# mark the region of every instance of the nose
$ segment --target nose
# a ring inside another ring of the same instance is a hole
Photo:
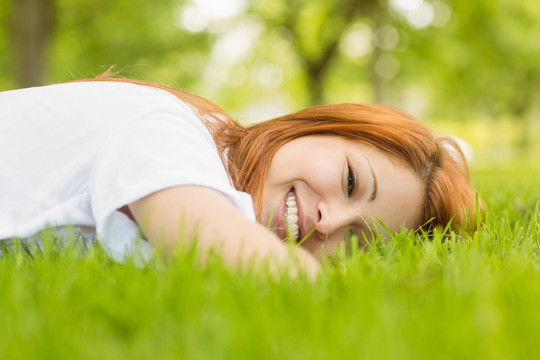
[[[350,226],[357,223],[361,218],[359,209],[348,206],[342,206],[336,205],[330,206],[329,204],[321,203],[317,206],[318,213],[316,227],[317,231],[323,234],[330,236],[341,231],[345,230]]]

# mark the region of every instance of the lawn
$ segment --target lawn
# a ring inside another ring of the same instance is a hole
[[[486,224],[475,235],[443,237],[438,234],[430,241],[409,234],[398,234],[393,239],[347,257],[338,257],[327,262],[320,277],[313,284],[302,278],[276,280],[262,274],[242,273],[225,268],[216,258],[202,268],[188,251],[167,265],[157,260],[144,267],[111,262],[99,248],[91,248],[83,256],[76,247],[59,250],[52,246],[32,258],[23,252],[0,258],[0,359],[297,359],[503,359],[540,358],[540,261],[539,256],[540,170],[511,168],[474,171],[473,178],[489,208]]]

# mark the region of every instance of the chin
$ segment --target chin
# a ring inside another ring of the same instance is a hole
[[[320,260],[321,259],[326,255],[322,247],[323,243],[319,241],[306,239],[305,242],[300,245],[303,249],[307,251],[316,258]]]

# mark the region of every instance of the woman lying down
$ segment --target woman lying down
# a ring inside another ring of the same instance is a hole
[[[320,258],[333,252],[338,244],[354,233],[362,240],[380,220],[391,231],[442,226],[451,221],[452,226],[472,230],[475,226],[475,192],[470,183],[467,165],[460,149],[450,138],[436,138],[426,126],[400,111],[383,106],[348,104],[318,106],[246,127],[240,125],[214,104],[194,94],[156,84],[124,79],[99,78],[92,80],[0,92],[0,239],[30,238],[49,226],[59,231],[67,227],[90,231],[113,258],[120,260],[136,247],[156,248],[168,255],[181,241],[189,245],[195,238],[202,258],[213,248],[229,264],[246,264],[253,260],[268,260],[278,268],[294,263],[311,276],[318,271]],[[292,249],[283,242],[287,239],[302,244]]]

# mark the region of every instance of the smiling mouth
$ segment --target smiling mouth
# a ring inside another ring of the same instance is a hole
[[[286,229],[287,239],[291,241],[298,241],[300,233],[299,228],[298,221],[299,219],[298,214],[298,210],[296,196],[293,187],[288,194],[286,201],[285,218],[285,225]]]

